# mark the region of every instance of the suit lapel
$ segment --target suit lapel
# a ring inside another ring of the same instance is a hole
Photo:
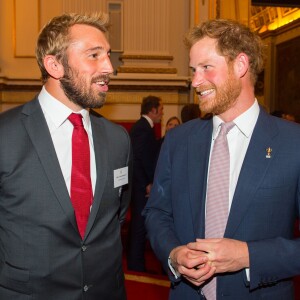
[[[205,211],[206,186],[208,165],[210,149],[211,143],[210,143],[212,132],[212,121],[202,121],[196,131],[188,137],[188,177],[190,197],[190,204],[195,236],[197,238],[204,237]]]
[[[108,148],[105,146],[108,145],[108,137],[105,130],[103,122],[101,120],[101,116],[90,115],[91,117],[91,121],[93,136],[93,140],[95,156],[96,164],[96,170],[97,176],[95,189],[92,207],[86,230],[85,237],[86,238],[94,223],[100,204],[104,190],[107,181],[108,163]]]
[[[259,117],[254,129],[240,173],[238,181],[232,203],[232,204],[224,237],[232,237],[237,229],[247,211],[256,192],[267,171],[268,167],[272,161],[272,159],[266,157],[267,152],[266,150],[269,146],[272,150],[272,157],[276,156],[276,152],[278,141],[273,137],[277,135],[277,128],[273,121],[263,109],[261,109]]]
[[[22,111],[25,117],[22,120],[25,128],[30,138],[39,158],[51,186],[62,208],[75,229],[77,230],[77,227],[72,206],[69,195],[56,153],[45,118],[37,98],[35,100],[25,105]]]

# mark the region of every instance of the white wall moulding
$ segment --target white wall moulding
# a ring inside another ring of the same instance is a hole
[[[161,74],[177,74],[177,69],[175,68],[171,68],[145,67],[122,67],[122,66],[118,68],[118,73],[142,73]]]
[[[0,76],[0,91],[5,90],[14,90],[12,89],[21,90],[27,90],[32,88],[35,87],[41,88],[42,84],[40,79],[35,79],[15,78],[9,78],[4,76]]]
[[[14,57],[19,58],[31,58],[35,57],[35,47],[37,36],[40,28],[40,0],[14,0],[14,24],[13,31],[14,53]]]
[[[156,95],[163,98],[164,104],[183,104],[188,103],[190,90],[190,81],[188,77],[184,77],[164,78],[164,76],[158,75],[155,79],[155,75],[144,75],[133,78],[126,77],[125,73],[124,77],[112,76],[109,87],[109,91],[107,95],[107,104],[119,105],[126,104],[141,104],[142,98],[150,94]],[[2,108],[0,106],[0,111],[18,105],[28,102],[31,99],[41,90],[41,82],[37,80],[15,79],[0,77],[0,104]]]
[[[177,74],[177,69],[170,66],[170,65],[173,60],[173,56],[167,55],[131,55],[127,54],[122,56],[121,54],[120,59],[124,64],[117,69],[117,73],[143,73],[164,74]]]

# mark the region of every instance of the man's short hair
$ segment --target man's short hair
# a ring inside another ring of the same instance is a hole
[[[143,98],[141,106],[141,115],[147,115],[153,108],[157,109],[161,103],[161,98],[160,98],[156,96],[150,95],[144,98]]]
[[[50,55],[55,56],[58,61],[66,60],[66,51],[70,43],[70,38],[69,31],[72,26],[76,24],[80,24],[87,25],[94,27],[98,29],[104,33],[108,31],[109,26],[108,19],[108,15],[104,13],[96,13],[89,15],[84,15],[73,13],[68,13],[70,14],[65,14],[55,17],[48,22],[42,29],[38,37],[35,53],[36,53],[36,58],[41,72],[42,78],[43,83],[45,83],[49,77],[49,75],[44,65],[44,60],[45,56]]]
[[[240,53],[244,53],[248,56],[252,83],[254,85],[257,79],[257,75],[264,69],[265,47],[259,35],[252,31],[246,26],[234,20],[216,19],[212,20],[209,20],[196,26],[189,31],[185,37],[185,43],[188,48],[190,48],[201,39],[208,37],[217,40],[217,52],[226,58],[228,63],[234,60]]]

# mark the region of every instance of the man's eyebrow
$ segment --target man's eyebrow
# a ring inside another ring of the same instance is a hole
[[[105,49],[101,46],[95,46],[97,47],[93,47],[86,50],[86,52],[100,51],[101,52],[105,51]],[[110,48],[107,52],[107,54],[111,54],[111,50]]]
[[[104,49],[104,48],[100,46],[95,46],[97,47],[93,47],[86,50],[86,52],[97,51],[103,51]]]

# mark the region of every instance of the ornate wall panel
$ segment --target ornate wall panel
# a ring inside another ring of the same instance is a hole
[[[88,13],[98,11],[108,12],[107,11],[106,1],[96,0],[62,0],[62,8],[64,12],[71,12],[84,13]]]
[[[34,57],[35,45],[37,36],[39,31],[40,23],[40,13],[39,0],[14,0],[14,25],[13,29],[14,51],[14,56],[17,58],[27,58]]]

